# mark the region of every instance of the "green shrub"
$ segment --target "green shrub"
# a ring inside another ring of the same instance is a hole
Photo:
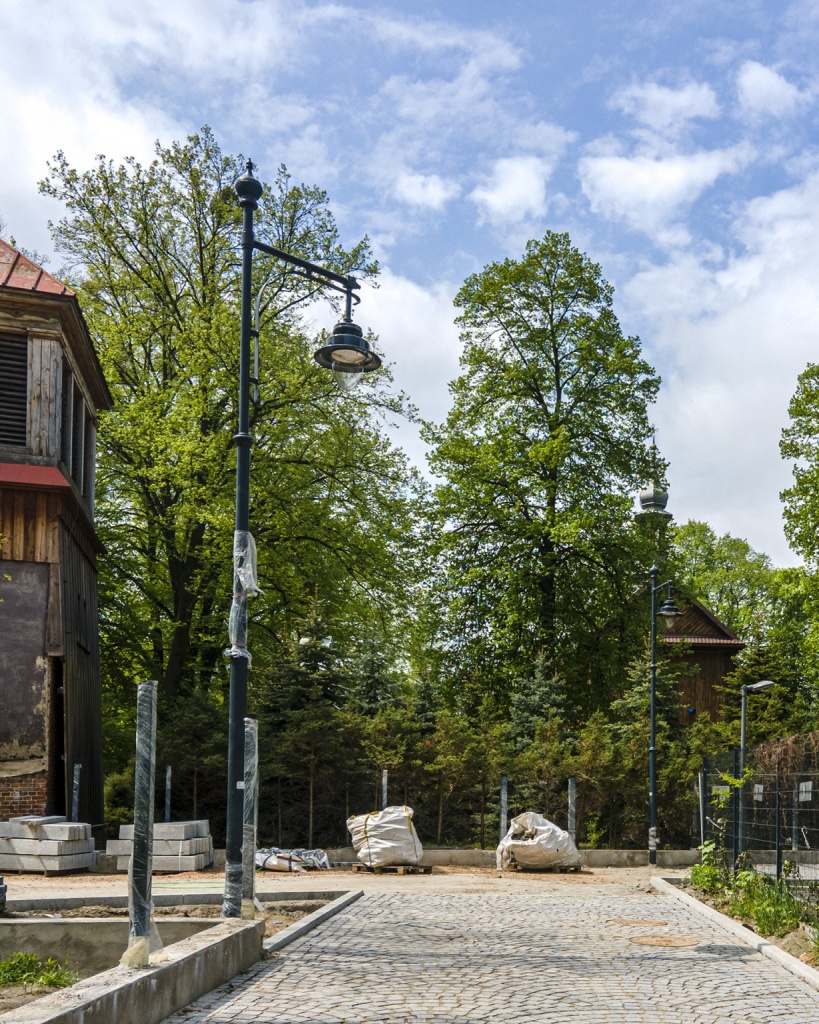
[[[0,960],[0,987],[16,985],[57,988],[70,986],[78,980],[78,976],[51,958],[42,961],[34,954],[18,952],[12,954],[5,960]]]

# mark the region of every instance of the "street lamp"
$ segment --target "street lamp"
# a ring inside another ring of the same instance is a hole
[[[252,292],[252,262],[254,250],[261,251],[294,267],[299,275],[343,293],[346,300],[344,317],[334,328],[330,342],[315,353],[314,358],[323,367],[330,369],[347,390],[357,382],[363,373],[377,369],[382,363],[364,338],[361,328],[351,320],[352,304],[359,299],[352,293],[360,287],[354,277],[336,273],[254,239],[253,218],[263,191],[262,183],[253,176],[253,163],[248,159],[244,174],[236,180],[234,187],[243,212],[238,426],[233,440],[237,452],[234,542],[234,590],[229,623],[230,647],[226,653],[230,660],[229,730],[225,886],[222,917],[241,917],[244,760],[244,722],[247,704],[247,680],[250,657],[246,644],[248,595],[256,591],[255,572],[255,546],[249,531],[249,490],[251,437],[249,431]]]
[[[668,629],[673,624],[674,620],[682,614],[672,599],[672,584],[670,580],[657,584],[659,572],[658,566],[653,565],[650,571],[651,613],[651,653],[650,676],[650,735],[649,758],[649,812],[650,816],[648,837],[649,863],[655,865],[658,840],[657,833],[656,775],[656,671],[657,667],[656,648],[656,624],[658,615],[663,617]],[[656,606],[656,594],[665,588],[666,596],[658,610]]]
[[[738,837],[737,849],[740,854],[744,851],[744,794],[745,790],[744,777],[746,758],[746,730],[747,694],[768,689],[777,684],[771,680],[764,680],[754,683],[741,685],[741,726],[740,749],[740,778],[741,782],[739,808]]]

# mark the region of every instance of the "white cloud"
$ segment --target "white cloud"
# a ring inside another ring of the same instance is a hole
[[[505,157],[496,161],[491,172],[480,185],[469,194],[469,198],[479,207],[482,218],[497,226],[517,223],[528,218],[540,218],[545,214],[547,207],[546,185],[552,172],[552,161],[536,156]]]
[[[460,192],[460,186],[455,182],[446,180],[436,174],[425,175],[412,173],[406,171],[400,173],[395,181],[394,192],[396,198],[410,205],[433,210],[440,210],[451,200],[457,197]]]
[[[741,114],[754,119],[765,117],[784,117],[794,113],[806,96],[797,88],[776,71],[753,60],[742,63],[737,78],[737,88]]]
[[[673,89],[651,82],[640,85],[634,84],[619,91],[612,99],[610,105],[632,116],[652,130],[667,134],[676,132],[694,118],[716,118],[721,112],[713,89],[705,83],[690,83],[677,89]]]
[[[696,518],[707,520],[718,530],[745,537],[756,547],[766,551],[780,564],[795,563],[782,534],[779,494],[791,482],[790,467],[779,457],[778,444],[798,375],[819,353],[819,295],[815,283],[815,268],[819,263],[819,171],[797,185],[746,203],[733,228],[741,248],[739,253],[713,267],[689,253],[677,255],[664,266],[645,268],[619,291],[630,318],[643,321],[649,359],[660,357],[667,368],[657,409],[658,443],[670,462],[671,508],[677,519]]]
[[[458,375],[461,346],[454,320],[453,298],[459,286],[453,282],[441,281],[429,286],[423,286],[386,268],[382,270],[377,289],[362,286],[362,300],[357,319],[379,334],[378,352],[392,367],[396,386],[406,392],[417,406],[421,418],[438,422],[445,418],[450,405],[448,383]],[[426,449],[416,425],[400,423],[396,435],[398,441],[416,465],[424,466]]]
[[[672,152],[665,155],[641,153],[625,156],[614,153],[584,156],[579,163],[579,172],[583,191],[589,200],[592,210],[608,218],[624,220],[632,227],[654,236],[656,241],[668,245],[681,245],[689,239],[688,231],[677,222],[678,214],[693,202],[722,175],[736,172],[748,163],[753,153],[748,146],[739,145],[729,148],[685,154]]]

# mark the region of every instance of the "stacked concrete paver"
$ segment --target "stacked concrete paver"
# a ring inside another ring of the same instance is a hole
[[[158,872],[181,872],[202,870],[213,862],[213,844],[207,819],[184,822],[154,823],[152,853],[152,869]],[[127,871],[133,850],[134,825],[121,825],[118,840],[109,840],[106,847],[106,854],[117,856],[117,871]]]
[[[97,860],[90,824],[69,822],[62,816],[43,817],[25,816],[0,823],[0,871],[50,873],[85,870],[95,867]]]
[[[365,896],[347,910],[238,979],[168,1019],[165,1024],[247,1024],[258,1021],[285,1024],[477,1024],[771,1024],[815,1024],[819,1019],[819,994],[768,959],[734,940],[728,933],[668,897],[613,886],[581,885],[544,888],[543,892],[459,894],[382,894]],[[695,947],[667,948],[633,944],[631,937],[649,934],[692,939]],[[618,919],[666,921],[664,925],[615,924]]]

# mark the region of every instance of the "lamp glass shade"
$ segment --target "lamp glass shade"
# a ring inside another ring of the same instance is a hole
[[[679,617],[682,613],[671,598],[669,596],[661,605],[658,611],[658,615],[664,619],[667,629],[673,626],[675,619]]]
[[[344,371],[334,368],[332,372],[336,382],[342,392],[349,393],[358,385],[362,378],[363,372],[354,372]]]

